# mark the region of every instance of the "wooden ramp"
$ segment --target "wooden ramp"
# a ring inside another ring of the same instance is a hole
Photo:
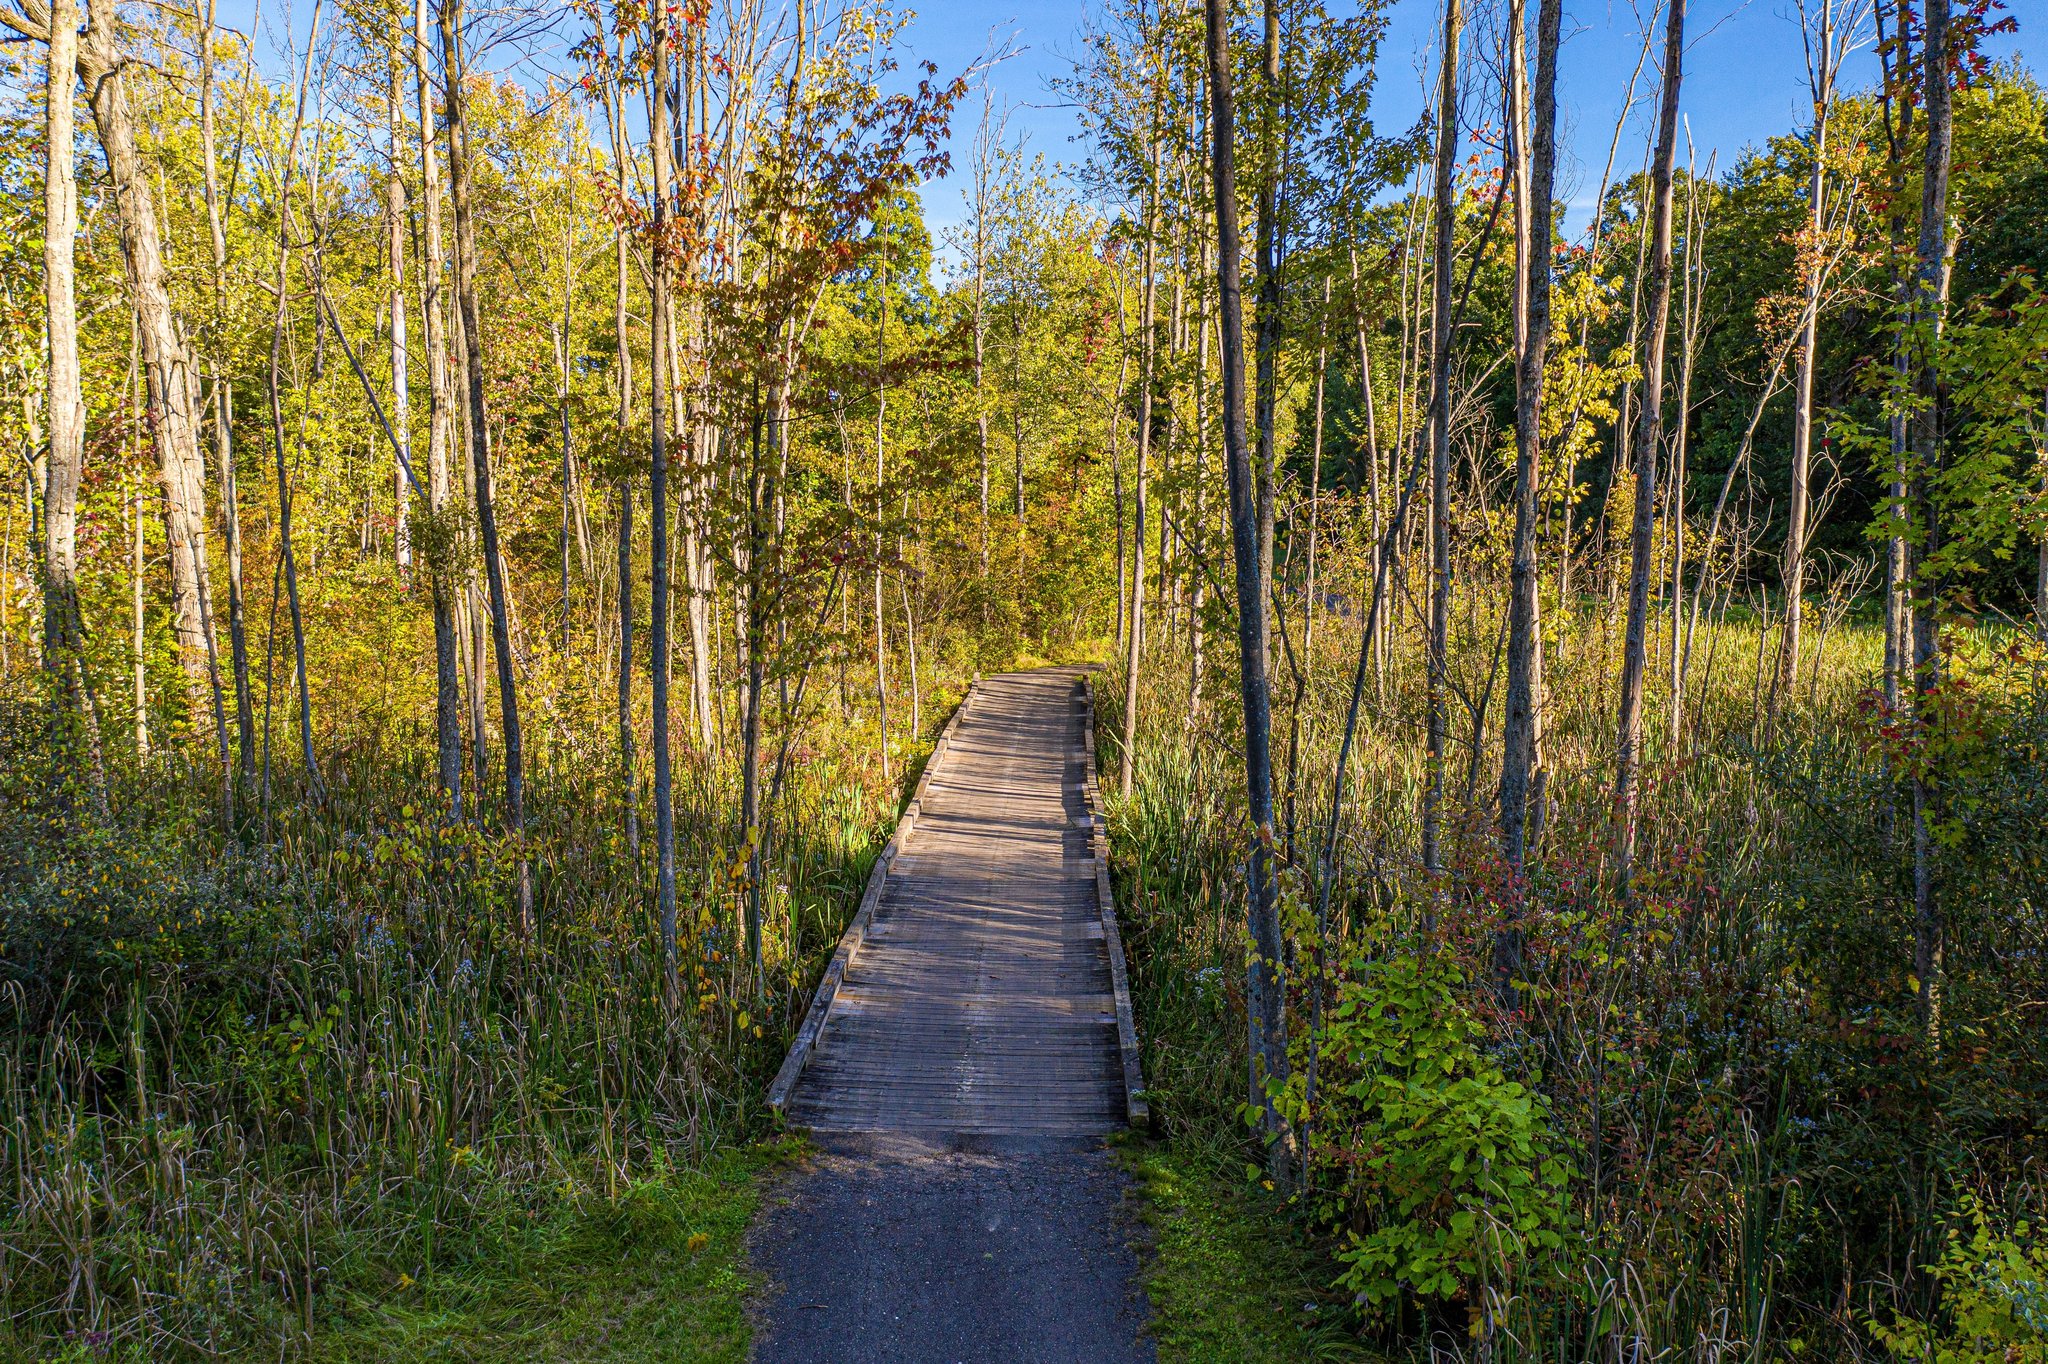
[[[1085,675],[1073,669],[1050,669],[979,680],[945,731],[769,1096],[792,1124],[822,1133],[903,1133],[932,1138],[1096,1136],[1145,1117],[1120,941],[1110,896],[1093,753],[1092,695]]]

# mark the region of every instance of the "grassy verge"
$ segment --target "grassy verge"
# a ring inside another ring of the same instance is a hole
[[[463,1361],[467,1364],[661,1360],[669,1364],[744,1364],[751,1338],[744,1303],[750,1284],[742,1245],[757,1205],[759,1175],[788,1155],[787,1145],[750,1146],[722,1154],[698,1170],[672,1172],[632,1185],[614,1199],[568,1203],[527,1227],[509,1227],[479,1246],[477,1254],[415,1282],[402,1276],[378,1299],[358,1292],[346,1308],[315,1328],[311,1358],[336,1362]]]
[[[1323,1251],[1304,1242],[1290,1221],[1208,1157],[1170,1146],[1134,1143],[1122,1149],[1122,1158],[1139,1187],[1153,1251],[1145,1274],[1161,1364],[1296,1364],[1305,1360],[1368,1360],[1344,1326],[1348,1314],[1343,1296],[1329,1289],[1329,1259]]]

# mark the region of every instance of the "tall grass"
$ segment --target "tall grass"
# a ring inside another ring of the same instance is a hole
[[[26,700],[0,718],[0,958],[0,1353],[34,1354],[65,1341],[96,1356],[291,1355],[392,1286],[470,1257],[564,1202],[609,1198],[763,1129],[760,1096],[893,819],[897,792],[874,777],[857,733],[822,729],[794,764],[764,885],[764,973],[754,976],[739,928],[746,888],[732,762],[680,763],[677,817],[685,955],[683,1015],[667,1015],[651,898],[651,847],[627,846],[613,774],[601,758],[543,749],[529,788],[529,842],[539,926],[531,942],[516,931],[514,850],[488,826],[446,821],[432,787],[431,753],[399,741],[345,748],[328,760],[322,803],[287,781],[233,833],[219,826],[213,778],[163,761],[113,774],[110,821],[81,818],[49,756],[38,756],[40,712]]]
[[[2048,709],[2042,659],[2015,637],[1983,627],[1958,640],[1957,671],[1974,677],[1982,730],[1948,775],[1962,811],[1940,855],[1949,932],[1949,1037],[1972,1040],[1933,1048],[1911,989],[1910,802],[1870,713],[1882,655],[1878,630],[1832,610],[1774,718],[1767,702],[1777,638],[1766,617],[1716,606],[1695,635],[1679,739],[1670,742],[1669,685],[1653,687],[1635,895],[1619,895],[1608,858],[1619,628],[1606,601],[1546,602],[1545,822],[1525,882],[1509,880],[1495,851],[1492,807],[1500,760],[1499,593],[1466,582],[1452,640],[1445,875],[1433,881],[1418,861],[1425,684],[1414,633],[1395,630],[1383,681],[1370,669],[1331,873],[1328,924],[1319,930],[1312,911],[1360,621],[1325,610],[1306,651],[1298,597],[1283,620],[1298,668],[1283,667],[1273,685],[1293,1050],[1297,1078],[1315,1052],[1323,1093],[1306,1106],[1303,1178],[1291,1205],[1333,1253],[1402,1213],[1387,1206],[1370,1165],[1386,1132],[1345,1098],[1346,1064],[1316,1020],[1348,983],[1369,1003],[1379,963],[1406,952],[1453,958],[1469,983],[1455,1007],[1485,1029],[1486,1053],[1534,1087],[1570,1168],[1568,1236],[1558,1253],[1488,1264],[1483,1224],[1479,1264],[1452,1295],[1410,1293],[1354,1323],[1382,1347],[1537,1360],[1864,1358],[1877,1348],[1868,1324],[1891,1313],[1945,1321],[1926,1263],[1939,1254],[1963,1192],[1980,1194],[2011,1225],[2048,1207],[2031,1165],[2042,1136],[2038,1115],[1992,1091],[2048,1081],[2048,1055],[2030,1011],[2048,980],[2048,874],[2038,833]],[[1170,621],[1140,680],[1137,793],[1111,811],[1115,868],[1154,1112],[1169,1132],[1239,1166],[1259,1155],[1242,1117],[1245,1086],[1242,764],[1234,676],[1214,673],[1191,695],[1185,615]],[[1507,996],[1492,983],[1491,942],[1510,917],[1528,938],[1523,978]],[[1653,639],[1651,678],[1666,679],[1673,629],[1666,614]],[[1101,730],[1113,755],[1121,720]]]

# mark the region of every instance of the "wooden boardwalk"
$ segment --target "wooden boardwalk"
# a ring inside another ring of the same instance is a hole
[[[1109,894],[1088,682],[1074,669],[1050,669],[979,680],[947,729],[770,1096],[792,1124],[822,1133],[901,1133],[933,1138],[1097,1136],[1144,1117],[1121,946]]]

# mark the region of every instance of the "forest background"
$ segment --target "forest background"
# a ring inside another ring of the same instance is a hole
[[[1613,69],[1586,70],[1556,0],[1428,7],[1427,99],[1386,101],[1389,7],[1125,1],[1095,14],[1052,83],[1087,155],[1063,168],[1036,157],[981,62],[906,64],[909,14],[860,0],[536,7],[328,0],[251,36],[211,9],[19,0],[1,10],[19,77],[0,138],[4,510],[0,510],[0,1343],[27,1357],[402,1356],[466,1311],[479,1341],[518,1332],[477,1305],[479,1267],[549,1252],[736,1254],[691,1181],[739,1180],[771,1125],[761,1095],[935,731],[975,674],[1047,660],[1102,660],[1103,766],[1158,1150],[1255,1210],[1316,1283],[1315,1350],[1523,1358],[2040,1358],[2048,1322],[2042,1214],[2048,439],[2048,103],[1996,2],[1805,0],[1774,19],[1805,113],[1741,149],[1689,140],[1687,54],[1713,23],[1677,0],[1638,18]],[[1592,192],[1557,203],[1561,137]],[[667,1327],[730,1345],[740,1318]]]

